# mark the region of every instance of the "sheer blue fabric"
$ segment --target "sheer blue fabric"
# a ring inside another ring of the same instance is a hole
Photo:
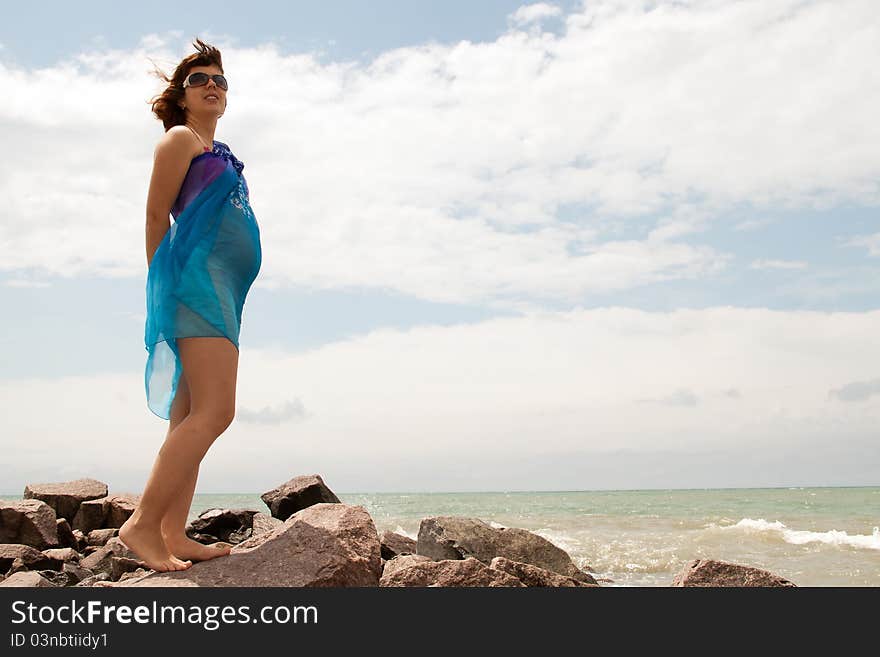
[[[248,292],[260,269],[262,258],[259,227],[249,202],[249,193],[243,172],[244,164],[234,156],[226,143],[215,141],[213,149],[194,157],[171,211],[174,220],[150,262],[146,286],[145,344],[148,355],[145,370],[145,388],[148,407],[157,416],[168,420],[182,370],[176,339],[197,336],[226,337],[238,348],[243,307]]]

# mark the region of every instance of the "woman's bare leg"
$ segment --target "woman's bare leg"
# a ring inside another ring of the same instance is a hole
[[[180,492],[174,499],[162,519],[161,530],[166,545],[173,555],[181,559],[200,561],[228,554],[231,548],[226,546],[216,547],[206,546],[187,537],[185,530],[199,473],[198,463],[182,486]],[[177,389],[170,413],[169,433],[177,427],[190,412],[190,395],[184,371],[180,377]]]
[[[158,454],[138,507],[119,530],[119,538],[152,569],[161,571],[186,569],[192,564],[188,561],[182,561],[172,554],[165,542],[161,530],[162,520],[191,477],[214,440],[228,427],[234,416],[238,355],[238,349],[226,338],[193,337],[179,338],[177,342],[190,393],[190,412],[168,435]]]

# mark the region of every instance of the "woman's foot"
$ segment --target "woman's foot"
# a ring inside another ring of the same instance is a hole
[[[228,555],[231,550],[231,546],[220,543],[211,545],[205,545],[189,538],[184,534],[172,536],[165,536],[165,542],[171,552],[177,557],[181,559],[189,559],[193,561],[203,561],[222,556]]]
[[[166,545],[158,528],[146,527],[139,525],[133,513],[123,524],[119,529],[118,536],[125,546],[136,554],[151,569],[162,572],[185,570],[192,566],[192,561],[183,561],[175,556]]]

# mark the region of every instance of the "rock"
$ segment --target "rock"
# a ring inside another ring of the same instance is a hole
[[[109,576],[112,571],[112,557],[124,557],[132,559],[138,559],[137,555],[126,547],[117,536],[109,539],[105,545],[97,548],[93,553],[89,554],[81,560],[80,566],[89,570],[95,573],[106,572]]]
[[[21,557],[14,558],[6,572],[7,577],[17,572],[31,570],[27,566],[24,561]]]
[[[81,503],[85,501],[105,497],[108,490],[107,485],[102,482],[88,478],[82,478],[75,481],[56,483],[27,484],[24,490],[24,499],[37,499],[46,503],[55,511],[56,517],[72,520],[75,516]]]
[[[63,568],[63,572],[67,574],[69,582],[68,586],[76,585],[83,580],[92,576],[92,572],[72,562],[65,562]]]
[[[0,583],[1,587],[54,587],[57,586],[43,576],[37,571],[21,571],[13,574]]]
[[[566,552],[541,536],[520,528],[495,528],[480,519],[452,516],[437,516],[425,518],[420,522],[416,552],[436,560],[451,559],[462,559],[471,555],[487,565],[497,556],[502,556],[513,561],[529,564],[588,583],[597,584],[592,576],[576,567]]]
[[[257,536],[263,533],[270,531],[283,524],[283,521],[268,515],[261,512],[258,512],[252,516],[252,536]]]
[[[233,547],[229,555],[195,563],[185,571],[151,573],[129,585],[140,587],[199,586],[248,587],[369,587],[378,585],[380,573],[380,548],[378,536],[372,520],[364,507],[337,503],[319,503],[297,512],[274,530],[255,536]]]
[[[49,570],[37,570],[32,572],[38,573],[56,587],[64,587],[75,584],[77,580],[75,580],[69,576],[67,572],[63,571]]]
[[[43,550],[42,554],[53,559],[59,560],[63,562],[79,563],[82,555],[72,548],[67,547],[65,548],[56,548]]]
[[[111,537],[118,536],[118,528],[105,528],[103,529],[96,529],[89,532],[87,536],[87,544],[93,546],[102,546],[106,544]]]
[[[340,503],[339,498],[328,488],[319,474],[297,476],[273,489],[262,494],[261,498],[269,508],[272,516],[281,520],[285,520],[294,513],[315,504],[324,503]]]
[[[74,586],[83,587],[89,587],[94,585],[98,582],[110,580],[109,579],[110,576],[108,572],[99,572],[87,577]]]
[[[527,587],[599,587],[598,583],[590,583],[556,573],[549,570],[525,563],[513,561],[504,557],[496,557],[489,562],[492,569],[499,570],[517,578]]]
[[[382,534],[380,539],[381,547],[381,552],[383,559],[388,560],[400,555],[417,553],[417,541],[401,534],[385,530]]]
[[[106,496],[98,499],[84,501],[79,507],[77,512],[72,521],[72,526],[74,530],[79,530],[86,534],[93,530],[105,527],[108,503]]]
[[[240,543],[252,536],[253,517],[258,511],[247,509],[223,509],[213,508],[205,511],[187,527],[186,534],[194,539],[206,544],[222,541],[234,544]]]
[[[127,493],[113,495],[106,497],[106,513],[103,527],[112,528],[120,528],[136,509],[141,499],[140,495]]]
[[[85,534],[81,530],[77,529],[73,529],[72,533],[77,544],[70,546],[82,553],[88,545],[87,539]]]
[[[34,570],[48,569],[55,570],[61,570],[63,563],[63,559],[50,555],[44,553],[30,546],[21,544],[0,544],[0,571],[5,572],[9,570],[16,559],[20,559],[25,569]]]
[[[36,499],[24,500],[0,500],[0,543],[12,543],[28,545],[39,550],[58,546],[57,524],[54,510],[44,502]]]
[[[56,527],[59,547],[64,548],[68,548],[78,549],[78,540],[68,522],[65,518],[56,518]]]
[[[421,555],[402,555],[387,561],[379,584],[382,587],[524,587],[519,579],[504,572],[490,568],[476,558],[434,560]]]
[[[110,580],[115,581],[119,580],[125,573],[128,573],[139,570],[149,570],[145,562],[138,559],[123,557],[116,557],[114,556],[110,558],[111,564]]]
[[[678,587],[696,586],[705,587],[797,587],[793,583],[768,571],[748,566],[710,559],[697,559],[689,562],[674,578],[671,586]]]

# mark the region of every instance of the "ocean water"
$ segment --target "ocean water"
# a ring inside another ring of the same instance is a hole
[[[417,539],[421,518],[437,515],[474,516],[495,526],[518,527],[535,532],[569,553],[576,565],[614,582],[605,586],[668,586],[677,572],[691,559],[712,558],[766,569],[801,586],[880,586],[880,487],[827,488],[791,488],[534,492],[429,493],[336,493],[343,503],[365,506],[380,534],[386,529]],[[196,494],[190,519],[209,508],[247,508],[268,512],[258,494]]]

